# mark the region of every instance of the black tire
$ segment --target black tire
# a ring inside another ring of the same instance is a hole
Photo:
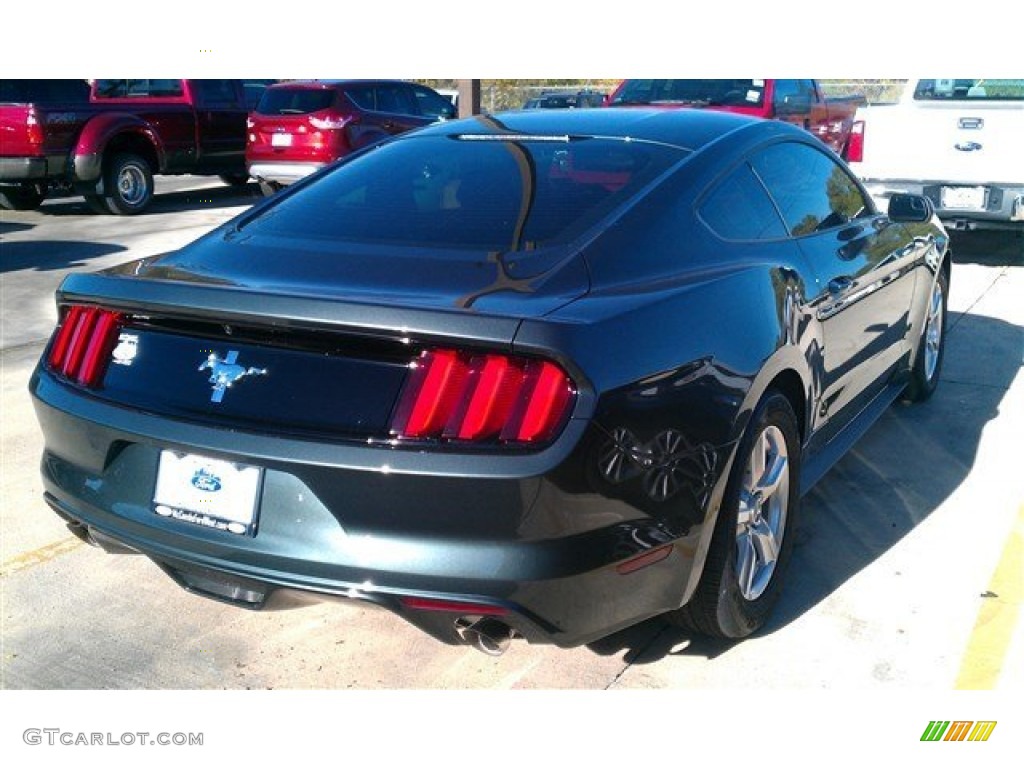
[[[948,278],[945,270],[941,270],[929,296],[926,313],[909,383],[903,393],[903,399],[908,402],[916,403],[923,402],[931,397],[938,385],[945,350],[948,291]]]
[[[235,174],[225,174],[219,175],[219,179],[229,186],[234,187],[245,187],[250,181],[248,174],[240,173]]]
[[[9,210],[25,211],[38,209],[46,196],[47,189],[45,184],[35,183],[31,184],[23,184],[16,186],[7,186],[0,188],[0,207]]]
[[[757,406],[739,446],[698,588],[687,604],[666,616],[672,622],[711,637],[733,639],[745,638],[763,626],[780,595],[786,568],[793,549],[799,510],[800,440],[796,417],[788,399],[776,391],[768,391]],[[770,532],[776,555],[771,562],[754,557],[757,547],[768,542]],[[755,448],[764,458],[760,482],[754,482]],[[777,471],[775,490],[761,499],[773,470]],[[750,498],[749,488],[759,486],[756,505],[744,502]],[[747,570],[741,567],[743,562],[752,565]],[[740,578],[741,569],[749,578]],[[746,554],[741,561],[741,546]]]
[[[106,169],[103,199],[111,213],[118,215],[134,215],[142,212],[151,202],[154,192],[154,185],[152,171],[148,163],[138,155],[124,153],[113,156]]]

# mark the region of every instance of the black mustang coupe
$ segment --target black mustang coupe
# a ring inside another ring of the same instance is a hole
[[[500,654],[514,637],[566,646],[581,645],[658,614],[711,637],[740,638],[760,628],[778,599],[802,496],[895,399],[925,400],[938,384],[951,263],[947,237],[926,198],[899,194],[882,213],[841,161],[814,138],[794,126],[705,111],[585,110],[510,113],[439,124],[363,151],[280,193],[177,252],[66,279],[57,293],[60,321],[30,384],[46,443],[42,466],[46,501],[80,536],[111,551],[141,551],[191,592],[254,609],[309,598],[350,598],[380,604],[441,640]]]

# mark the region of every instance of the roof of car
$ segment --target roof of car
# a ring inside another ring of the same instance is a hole
[[[417,131],[415,135],[499,135],[503,134],[596,136],[654,141],[692,149],[696,149],[725,134],[748,125],[767,124],[764,120],[728,113],[704,110],[623,108],[598,108],[581,110],[524,110],[477,116],[433,125]]]

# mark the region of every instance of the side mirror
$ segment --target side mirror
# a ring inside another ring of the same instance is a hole
[[[906,194],[895,194],[890,197],[887,214],[892,221],[909,223],[916,222],[928,222],[933,216],[935,211],[932,201],[928,198],[920,195]]]

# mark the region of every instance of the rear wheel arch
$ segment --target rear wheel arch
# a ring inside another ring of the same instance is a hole
[[[789,401],[796,416],[798,428],[802,442],[806,442],[813,423],[810,408],[813,396],[812,385],[814,379],[813,372],[809,371],[805,355],[793,345],[787,345],[776,352],[763,367],[748,391],[739,413],[742,418],[737,419],[733,432],[736,439],[740,438],[746,429],[748,419],[758,404],[770,390],[774,390],[786,397]]]
[[[113,158],[121,154],[134,154],[147,162],[153,174],[159,173],[163,170],[160,155],[157,148],[148,136],[134,132],[123,132],[112,137],[107,143],[102,152],[104,170],[106,171]]]
[[[809,422],[807,410],[807,389],[799,374],[793,368],[788,368],[777,374],[766,387],[765,391],[774,390],[786,397],[793,409],[797,422],[798,431],[802,441],[807,442],[807,426]]]

